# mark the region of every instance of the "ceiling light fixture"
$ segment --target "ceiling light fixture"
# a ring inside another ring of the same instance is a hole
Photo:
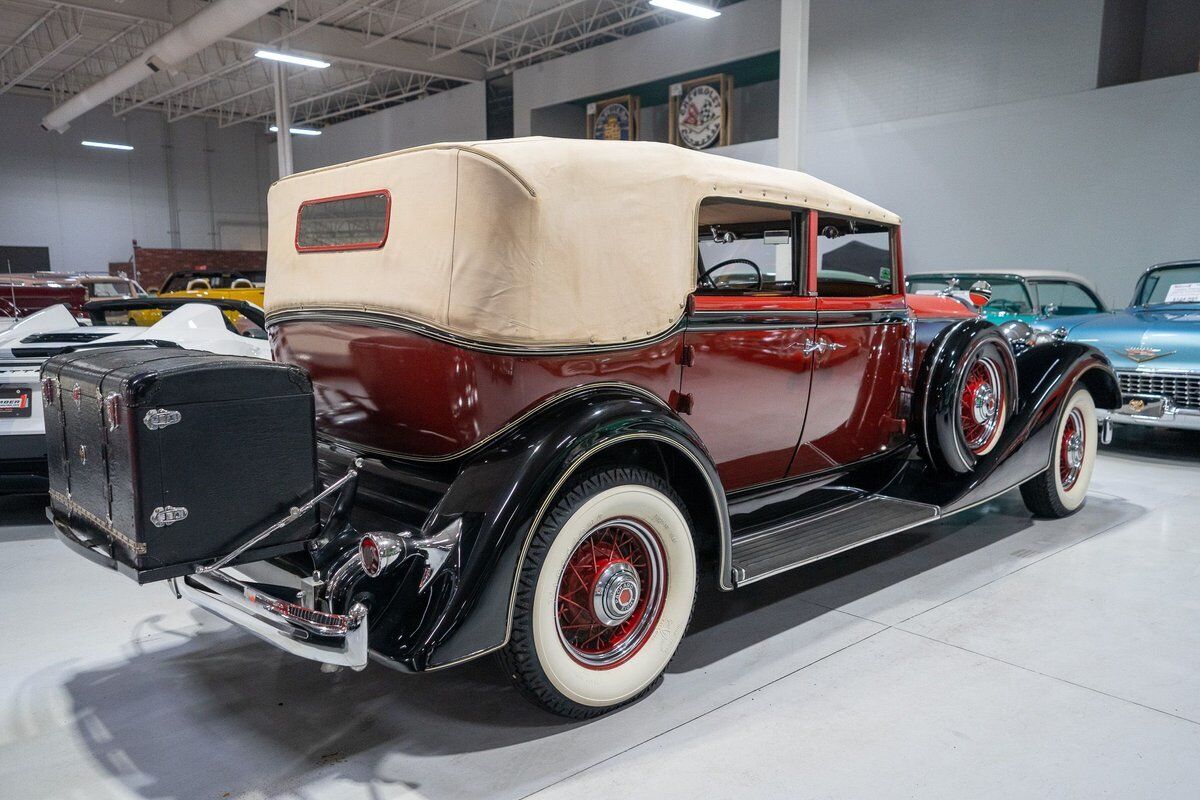
[[[81,145],[89,147],[127,151],[132,151],[134,147],[124,144],[113,143],[85,140],[81,141]]]
[[[305,128],[289,127],[289,133],[295,135],[317,136],[321,135],[322,131],[318,129]],[[268,130],[272,133],[278,133],[278,125],[271,125]]]
[[[705,19],[710,19],[720,16],[721,12],[711,8],[684,0],[651,0],[649,5]]]
[[[328,68],[331,64],[328,62],[313,58],[309,58],[275,51],[265,50],[259,50],[254,54],[257,58],[282,62],[321,69]]]

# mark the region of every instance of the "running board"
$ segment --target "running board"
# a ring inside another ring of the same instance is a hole
[[[741,586],[931,521],[939,516],[939,509],[935,506],[881,496],[874,496],[816,515],[786,522],[746,533],[732,540],[734,586]]]

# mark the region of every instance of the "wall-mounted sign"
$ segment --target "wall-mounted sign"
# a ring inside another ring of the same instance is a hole
[[[640,111],[640,101],[637,96],[626,95],[588,104],[586,134],[589,139],[634,141],[637,136],[638,118]]]
[[[700,150],[731,144],[731,119],[730,106],[733,84],[732,75],[719,74],[671,85],[670,90],[669,116],[671,121],[670,142],[693,149]]]

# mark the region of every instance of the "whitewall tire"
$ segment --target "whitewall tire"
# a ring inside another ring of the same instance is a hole
[[[675,653],[690,620],[697,584],[696,556],[690,521],[681,500],[659,476],[638,468],[610,468],[590,473],[571,484],[551,508],[531,543],[520,574],[510,642],[501,655],[502,663],[524,693],[536,703],[556,713],[575,718],[593,717],[636,699],[655,685]]]
[[[1061,408],[1055,429],[1049,469],[1021,486],[1021,493],[1026,505],[1035,516],[1051,518],[1065,517],[1075,512],[1084,504],[1093,473],[1099,437],[1094,400],[1085,386],[1079,384]]]

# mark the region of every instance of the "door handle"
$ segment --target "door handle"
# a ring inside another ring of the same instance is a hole
[[[815,340],[809,339],[805,341],[802,351],[804,355],[812,355],[815,353],[819,353],[823,354],[829,351],[843,349],[847,346],[846,345],[828,339],[822,336]]]

